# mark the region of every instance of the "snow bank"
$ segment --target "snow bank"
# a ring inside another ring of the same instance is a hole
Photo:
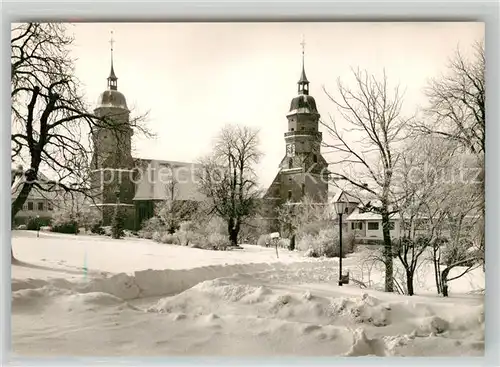
[[[23,289],[12,292],[12,314],[37,314],[44,313],[44,310],[50,306],[55,307],[62,312],[78,312],[93,311],[107,307],[124,307],[136,309],[128,304],[122,299],[107,293],[99,292],[78,293],[68,289],[57,288],[47,284],[46,286],[35,289]]]
[[[48,286],[72,290],[79,293],[101,292],[110,294],[125,300],[149,297],[173,295],[186,290],[204,281],[241,274],[251,274],[261,272],[278,272],[285,269],[294,269],[302,267],[315,267],[315,262],[307,261],[303,263],[284,264],[280,263],[255,263],[232,265],[217,265],[188,269],[173,270],[169,269],[163,270],[148,270],[138,271],[131,275],[123,273],[117,274],[108,278],[94,279],[87,282],[71,282],[65,279],[54,279],[42,280],[38,279],[18,280],[12,279],[12,292],[24,289],[33,289]]]

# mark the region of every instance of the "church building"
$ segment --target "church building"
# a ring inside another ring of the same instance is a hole
[[[171,184],[175,183],[175,200],[198,202],[204,200],[196,185],[196,171],[198,167],[194,163],[152,160],[132,157],[131,141],[133,133],[130,122],[130,114],[125,97],[118,89],[118,83],[113,64],[113,50],[111,46],[111,68],[107,83],[107,88],[99,97],[95,111],[96,116],[107,118],[107,123],[93,132],[92,185],[96,193],[96,206],[101,209],[103,225],[110,225],[116,206],[126,215],[126,227],[139,229],[144,220],[153,216],[155,203],[167,199],[173,192]],[[306,195],[317,202],[326,203],[328,194],[327,169],[328,165],[321,153],[322,134],[319,130],[319,114],[315,100],[309,93],[309,82],[306,76],[304,62],[304,51],[302,51],[302,70],[298,85],[298,95],[292,99],[287,117],[288,121],[284,135],[286,146],[285,155],[280,164],[278,173],[263,198],[261,215],[267,220],[270,230],[279,230],[279,224],[276,217],[276,208],[285,203],[299,203]]]
[[[286,116],[288,123],[284,136],[286,147],[285,155],[280,164],[278,172],[263,198],[262,216],[266,219],[270,231],[279,231],[280,227],[277,218],[276,208],[286,203],[297,204],[306,196],[318,203],[326,203],[328,199],[328,164],[321,153],[322,134],[319,130],[319,121],[320,117],[314,97],[309,94],[309,82],[306,76],[304,61],[304,48],[302,54],[302,70],[298,84],[298,95],[292,99],[289,110]]]
[[[114,71],[113,58],[113,49],[111,46],[111,68],[107,83],[107,89],[100,94],[94,113],[97,117],[105,118],[106,123],[94,129],[92,138],[93,142],[93,151],[91,165],[91,186],[93,190],[95,206],[100,209],[103,225],[110,225],[117,206],[125,218],[125,227],[129,229],[139,229],[144,220],[151,218],[154,214],[155,203],[169,199],[177,201],[191,201],[195,203],[205,199],[198,191],[195,183],[197,165],[193,163],[137,158],[132,156],[132,137],[133,133],[130,115],[125,96],[118,90],[118,79]]]

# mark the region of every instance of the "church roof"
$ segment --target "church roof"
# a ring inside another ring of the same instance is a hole
[[[296,113],[305,113],[318,114],[315,98],[307,94],[302,94],[293,98],[291,102],[289,111],[288,115]]]
[[[141,179],[137,182],[134,200],[138,201],[147,200],[164,200],[170,197],[169,187],[174,184],[175,200],[184,200],[201,201],[206,198],[200,193],[197,183],[197,170],[201,167],[198,164],[187,162],[172,161],[137,158],[135,159],[137,167],[141,170]]]
[[[128,110],[126,99],[122,93],[117,90],[108,89],[100,94],[98,99],[96,108],[105,108],[107,107],[120,108]]]

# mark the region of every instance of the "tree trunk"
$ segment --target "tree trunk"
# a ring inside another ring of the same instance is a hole
[[[295,234],[293,234],[290,240],[290,245],[289,249],[290,251],[294,251],[295,249],[296,243],[295,245],[296,239],[296,238]]]
[[[32,183],[26,182],[24,182],[22,187],[18,195],[11,205],[11,219],[13,224],[14,220],[14,219],[18,212],[21,210],[29,195],[33,186]],[[12,243],[11,244],[11,263],[18,261],[13,254]]]
[[[441,294],[441,288],[440,275],[439,262],[439,258],[436,257],[437,253],[436,250],[433,250],[433,258],[434,272],[436,285],[437,293],[440,294]]]
[[[441,289],[443,297],[448,297],[448,279],[447,279],[449,272],[452,269],[448,267],[442,271],[441,276]]]
[[[406,273],[407,289],[409,297],[414,295],[414,275],[412,271],[411,270],[407,270]]]
[[[236,246],[238,241],[237,242],[238,234],[237,232],[234,228],[230,230],[229,236],[231,245]]]
[[[232,246],[236,246],[238,243],[238,236],[240,229],[240,224],[238,219],[230,218],[228,221],[228,229],[229,239]]]
[[[390,236],[389,225],[389,214],[385,210],[382,214],[382,225],[384,245],[384,252],[385,274],[385,292],[390,292],[391,294],[394,290],[393,267],[393,262],[392,245]]]

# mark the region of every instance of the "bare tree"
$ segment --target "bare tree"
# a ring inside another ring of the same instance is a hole
[[[398,145],[405,137],[405,130],[408,120],[402,117],[403,94],[398,86],[391,90],[388,84],[388,79],[384,72],[383,77],[379,80],[374,76],[359,70],[353,71],[355,82],[355,89],[351,89],[338,80],[338,98],[325,91],[337,108],[338,113],[349,126],[349,128],[340,129],[333,117],[329,123],[322,122],[333,140],[325,145],[340,156],[339,161],[330,163],[337,164],[341,163],[342,169],[332,172],[332,178],[337,185],[339,181],[346,183],[351,188],[350,192],[367,196],[372,199],[364,208],[381,215],[384,244],[385,278],[385,290],[393,293],[393,259],[390,232],[390,217],[395,211],[392,205],[391,192],[393,185],[393,175],[399,160]],[[343,134],[360,137],[360,141],[350,141]]]
[[[485,54],[483,42],[475,42],[474,47],[474,53],[471,59],[467,59],[458,49],[449,62],[447,74],[435,79],[431,80],[426,90],[426,94],[429,99],[429,106],[426,111],[429,118],[422,122],[417,123],[415,127],[421,132],[440,135],[457,142],[474,154],[484,155],[485,149]]]
[[[477,158],[477,164],[482,167],[479,183],[475,185],[478,201],[482,206],[481,216],[483,223],[485,218],[484,177],[485,130],[486,113],[485,108],[485,57],[484,40],[473,44],[473,53],[469,59],[458,49],[449,62],[447,73],[438,78],[431,80],[426,90],[429,101],[429,105],[425,111],[426,115],[424,119],[413,125],[417,133],[438,135],[456,143],[463,148],[465,152],[471,153]],[[479,245],[484,253],[484,227],[479,235],[481,240]]]
[[[329,228],[334,222],[333,215],[330,206],[320,203],[307,195],[298,203],[287,202],[276,208],[277,218],[281,224],[286,234],[290,236],[302,233],[303,232],[313,232],[318,235],[320,229]]]
[[[397,203],[400,231],[399,239],[394,242],[394,254],[400,261],[405,271],[406,287],[407,291],[410,296],[414,294],[414,283],[415,273],[419,265],[424,261],[429,249],[433,247],[435,255],[440,246],[446,213],[445,205],[447,196],[451,194],[451,190],[446,190],[445,182],[447,172],[454,167],[453,155],[456,144],[449,142],[442,137],[422,136],[417,139],[406,143],[404,152],[401,156],[401,163],[395,176],[396,194],[394,199]],[[434,256],[433,260],[436,273],[436,283],[439,287],[437,277],[439,260]]]
[[[32,189],[44,192],[57,192],[74,193],[93,196],[87,184],[90,179],[89,160],[91,145],[90,137],[96,128],[106,128],[120,136],[132,128],[147,133],[138,122],[144,119],[142,116],[125,124],[114,121],[113,117],[99,118],[90,111],[81,92],[81,86],[75,75],[74,62],[70,55],[70,47],[74,40],[67,33],[65,24],[50,23],[26,23],[13,26],[11,37],[11,104],[12,125],[11,144],[12,160],[30,162],[17,197],[13,200],[11,208],[12,219],[21,210]],[[56,178],[42,183],[40,176],[41,169]],[[11,257],[15,261],[12,250]]]
[[[256,215],[259,194],[255,166],[259,161],[261,154],[259,147],[258,131],[248,127],[234,126],[230,125],[223,128],[216,139],[213,153],[202,160],[198,179],[200,190],[209,200],[210,214],[215,214],[226,221],[231,244],[236,245],[238,241],[238,235],[244,220]]]

